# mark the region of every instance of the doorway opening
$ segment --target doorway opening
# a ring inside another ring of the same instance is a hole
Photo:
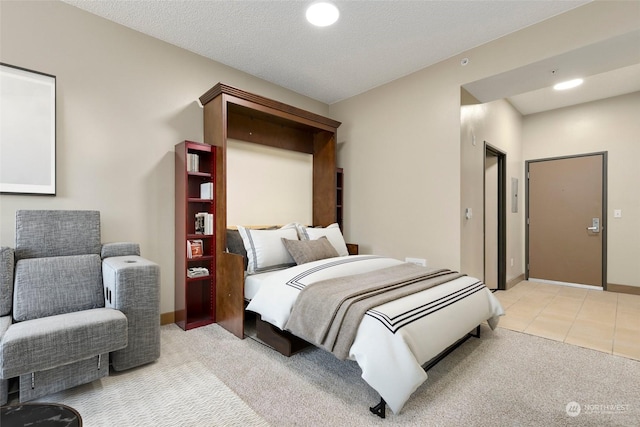
[[[484,206],[484,281],[489,289],[506,290],[506,153],[484,141]]]

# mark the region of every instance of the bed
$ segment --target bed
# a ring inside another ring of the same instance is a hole
[[[336,355],[340,359],[355,360],[362,370],[362,378],[381,395],[381,402],[370,410],[384,418],[385,403],[397,415],[412,394],[427,378],[425,366],[463,339],[485,321],[493,329],[504,312],[499,302],[480,280],[445,269],[429,269],[386,257],[371,255],[350,255],[337,225],[321,228],[303,227],[296,223],[273,230],[260,230],[238,227],[246,255],[245,297],[248,302],[246,310],[257,313],[261,322],[267,322],[275,332],[285,336],[301,338]],[[336,299],[333,306],[328,301]]]

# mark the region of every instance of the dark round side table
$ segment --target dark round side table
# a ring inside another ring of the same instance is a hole
[[[74,409],[68,406],[62,404],[48,403],[25,403],[16,405],[2,406],[0,409],[0,426],[7,427],[41,426],[52,427],[62,426],[69,427],[82,427],[82,420],[80,414]]]

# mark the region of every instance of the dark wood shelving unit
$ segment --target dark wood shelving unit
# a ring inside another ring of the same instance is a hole
[[[210,324],[215,322],[216,278],[216,244],[215,227],[212,228],[212,234],[196,233],[196,214],[202,212],[215,215],[216,205],[215,187],[216,167],[216,148],[210,145],[191,141],[183,141],[175,146],[175,255],[176,259],[175,270],[175,321],[182,329],[187,330]],[[187,241],[202,240],[202,255],[190,259],[187,255]],[[200,186],[204,183],[213,183],[213,199],[201,198]],[[209,272],[208,276],[188,277],[187,269],[192,267],[205,267]],[[197,154],[199,159],[197,172],[188,170],[189,154]]]

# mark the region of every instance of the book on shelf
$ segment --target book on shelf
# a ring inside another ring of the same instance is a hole
[[[207,268],[203,267],[192,267],[187,269],[187,277],[191,278],[207,276],[209,275],[209,271]]]
[[[191,153],[187,153],[187,171],[190,172],[199,172],[199,155],[197,154]]]
[[[205,227],[206,217],[207,213],[202,212],[195,214],[195,233],[198,234],[205,234]]]
[[[208,235],[212,235],[213,233],[213,214],[208,214],[206,215],[205,228],[205,234]]]
[[[200,186],[200,198],[203,199],[212,200],[213,198],[213,183],[211,182],[205,182],[207,183],[202,183]]]
[[[214,229],[213,218],[213,214],[205,212],[200,212],[195,215],[195,233],[198,234],[212,235]]]
[[[202,240],[196,239],[194,240],[187,240],[187,258],[189,259],[201,257],[203,256],[203,244]]]

